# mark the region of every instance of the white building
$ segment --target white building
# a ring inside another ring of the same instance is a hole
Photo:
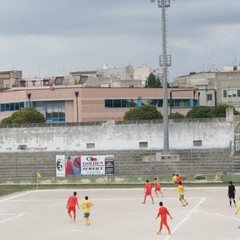
[[[200,102],[200,105],[205,106],[216,106],[220,104],[226,104],[234,106],[236,110],[240,111],[240,66],[225,66],[223,71],[213,72],[203,72],[197,73],[193,72],[188,75],[182,76],[176,78],[174,83],[174,87],[184,88],[191,87],[197,88],[200,94],[199,98]]]
[[[110,84],[118,79],[121,81],[141,81],[143,87],[145,84],[146,80],[150,73],[154,73],[156,76],[160,76],[160,70],[159,68],[155,69],[145,65],[138,67],[134,67],[130,65],[123,67],[115,67],[111,68],[107,65],[106,64],[103,68],[92,71],[83,71],[71,72],[70,75],[73,76],[82,76],[95,77],[100,80],[108,80]]]

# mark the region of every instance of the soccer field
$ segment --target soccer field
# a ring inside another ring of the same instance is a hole
[[[178,199],[178,194],[175,188],[163,188],[164,197],[154,197],[155,203],[153,205],[148,197],[146,205],[142,204],[143,198],[143,189],[88,189],[54,190],[38,190],[18,193],[0,198],[0,232],[2,240],[70,240],[75,239],[98,240],[149,240],[153,239],[196,240],[240,240],[240,215],[235,215],[235,207],[230,207],[227,195],[227,189],[222,187],[208,188],[186,188],[185,196],[189,203],[186,207],[182,207]],[[80,203],[87,194],[90,200],[94,202],[95,206],[91,208],[90,226],[85,226],[82,209],[77,211],[77,223],[71,223],[67,214],[66,205],[67,198],[71,195],[73,191],[77,191]],[[155,234],[159,228],[159,219],[155,220],[159,206],[159,201],[163,202],[170,212],[173,218],[173,220],[167,219],[173,235],[169,236],[165,227],[160,235]],[[240,189],[237,187],[237,199],[238,201]]]

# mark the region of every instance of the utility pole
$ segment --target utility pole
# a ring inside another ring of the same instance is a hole
[[[162,67],[163,85],[163,124],[164,132],[163,136],[164,144],[164,152],[165,154],[169,152],[169,139],[168,118],[168,99],[167,78],[167,73],[168,75],[167,67],[172,65],[171,64],[171,56],[167,54],[166,33],[166,8],[171,6],[170,5],[170,0],[158,0],[158,7],[161,8],[162,22],[162,54],[160,57],[160,66]],[[151,0],[151,2],[155,2],[155,0]]]

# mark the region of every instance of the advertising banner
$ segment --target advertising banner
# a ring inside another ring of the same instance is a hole
[[[107,155],[109,156],[105,156],[105,174],[108,175],[114,174],[114,156],[112,155]]]
[[[65,155],[56,155],[56,176],[59,177],[65,177]]]
[[[105,173],[105,156],[82,156],[81,159],[82,160],[81,163],[82,175],[104,175]]]
[[[66,176],[75,175],[81,175],[81,157],[79,156],[66,156]]]
[[[107,155],[85,156],[80,156],[60,155],[56,155],[56,176],[59,177],[71,176],[92,175],[110,175],[114,174],[114,155]]]
[[[114,173],[113,163],[114,157],[113,155],[106,155],[108,156],[103,155],[99,155],[97,156],[81,156],[81,175],[109,175]]]

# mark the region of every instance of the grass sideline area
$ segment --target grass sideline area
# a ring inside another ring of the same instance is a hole
[[[125,188],[143,188],[146,179],[148,179],[152,182],[154,182],[154,176],[86,176],[82,177],[55,178],[47,178],[43,177],[39,178],[0,178],[0,196],[8,195],[13,193],[18,192],[33,190],[40,189],[38,190],[61,189],[84,189]],[[206,175],[186,176],[183,177],[184,181],[186,187],[207,187],[205,186],[213,187],[220,186],[218,187],[228,186],[230,180],[233,181],[236,186],[240,186],[240,175],[212,175],[204,176]],[[171,187],[175,187],[175,185],[171,182],[172,176],[156,176],[160,181],[162,188]]]
[[[33,185],[1,185],[0,188],[0,196],[3,196],[11,194],[18,192],[34,190],[39,190],[60,189],[77,189],[75,190],[82,189],[94,189],[123,188],[142,188],[145,186],[142,184],[90,184],[92,185],[86,184],[80,184],[82,185],[73,184],[75,185],[69,184],[65,185],[39,185],[38,187]],[[187,183],[186,186],[190,187],[194,187],[219,186],[227,186],[227,184],[219,183]],[[175,185],[173,184],[161,184],[162,188],[169,187],[175,187]]]

